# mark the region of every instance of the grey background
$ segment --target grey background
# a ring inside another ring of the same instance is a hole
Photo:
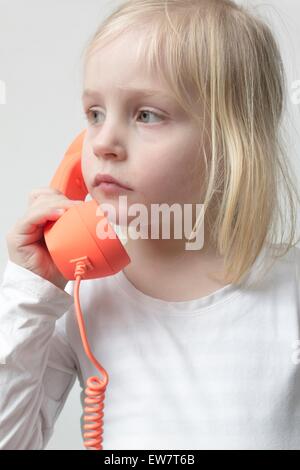
[[[6,104],[0,104],[1,212],[0,264],[1,276],[7,261],[5,234],[25,211],[29,192],[35,188],[47,186],[67,147],[72,140],[85,126],[81,101],[81,58],[84,47],[99,23],[120,1],[88,0],[26,0],[0,0],[0,80],[4,81],[6,86]],[[279,40],[288,78],[289,93],[290,133],[290,158],[296,172],[300,175],[300,125],[300,105],[292,101],[292,84],[300,79],[300,0],[287,0],[283,3],[279,0],[264,2],[250,0],[238,2],[248,5],[257,5],[258,10],[273,25],[273,29]],[[56,423],[54,434],[46,449],[83,449],[80,426],[81,407],[79,397],[80,389],[76,381],[64,408]]]

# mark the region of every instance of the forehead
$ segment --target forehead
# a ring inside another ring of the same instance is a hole
[[[101,39],[95,43],[86,58],[83,79],[83,99],[85,90],[92,90],[100,92],[101,95],[112,94],[117,99],[133,92],[137,95],[141,91],[140,95],[146,95],[141,92],[146,90],[155,92],[157,99],[168,100],[169,104],[173,104],[183,112],[189,114],[187,108],[183,109],[182,104],[164,77],[164,71],[158,63],[158,70],[149,70],[147,67],[147,62],[143,53],[143,45],[147,50],[147,45],[151,31],[147,25],[140,26],[135,29],[123,32],[118,36],[101,43]],[[190,101],[189,106],[197,115],[203,112],[197,91],[195,93],[194,88],[190,87]]]
[[[119,36],[109,41],[107,44],[95,43],[88,56],[86,61],[84,73],[84,88],[94,88],[101,84],[101,86],[110,85],[120,89],[135,88],[147,88],[165,92],[169,91],[167,86],[162,77],[153,71],[147,70],[146,63],[143,54],[139,54],[139,49],[141,42],[147,40],[146,32],[139,30],[123,33]]]

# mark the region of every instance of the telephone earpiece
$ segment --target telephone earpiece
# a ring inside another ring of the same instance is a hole
[[[120,271],[131,261],[122,244],[95,200],[91,200],[79,205],[70,207],[57,221],[48,221],[44,229],[44,237],[47,248],[55,264],[64,277],[69,280],[75,280],[74,293],[74,301],[77,319],[81,337],[86,354],[93,364],[102,373],[103,381],[97,376],[88,377],[86,388],[84,426],[84,444],[87,449],[102,450],[103,416],[104,401],[106,388],[109,380],[108,374],[95,358],[90,350],[86,334],[83,317],[79,300],[79,286],[82,279],[90,279],[112,275]],[[80,200],[84,201],[88,192],[82,176],[81,165],[81,158],[83,141],[86,130],[76,137],[69,147],[50,184],[52,188],[59,190],[70,199]]]
[[[67,280],[75,280],[75,262],[86,256],[90,265],[85,274],[84,279],[104,277],[117,273],[130,263],[130,259],[124,247],[95,200],[91,200],[70,208],[56,221],[48,221],[44,230],[45,243],[56,266]],[[76,200],[85,200],[88,192],[82,176],[81,165],[81,157],[83,140],[86,131],[82,131],[76,138],[69,147],[50,184],[52,188],[60,190],[66,197]],[[105,232],[99,238],[99,232],[102,228]]]

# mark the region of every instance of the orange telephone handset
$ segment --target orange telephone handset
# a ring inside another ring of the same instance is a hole
[[[95,200],[91,200],[77,206],[71,206],[57,221],[48,221],[44,229],[44,237],[47,248],[56,266],[65,278],[69,280],[75,280],[74,291],[74,301],[79,329],[86,354],[94,365],[102,374],[105,379],[101,380],[96,376],[90,377],[87,381],[85,404],[90,405],[85,408],[85,412],[91,414],[84,416],[85,426],[84,440],[85,447],[95,450],[102,450],[102,441],[103,427],[102,423],[105,393],[108,382],[108,374],[97,361],[91,352],[87,340],[84,323],[79,301],[79,287],[81,279],[90,279],[108,276],[115,274],[124,268],[131,261],[124,247]],[[68,148],[63,159],[50,183],[50,187],[60,190],[68,199],[85,200],[88,193],[81,171],[81,157],[83,141],[86,131],[82,131]],[[99,238],[99,226],[104,229]]]

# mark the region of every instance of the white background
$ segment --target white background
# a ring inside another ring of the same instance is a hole
[[[87,0],[26,0],[0,0],[0,78],[6,85],[6,104],[0,104],[1,218],[0,267],[2,275],[7,259],[5,235],[26,209],[28,196],[32,189],[47,186],[68,145],[85,126],[81,101],[82,73],[82,55],[86,44],[100,22],[121,1]],[[290,159],[296,172],[300,175],[300,104],[292,102],[292,84],[300,79],[300,1],[294,0],[261,2],[248,0],[237,2],[254,6],[271,23],[275,34],[279,41],[288,79],[288,100],[291,119],[290,134]],[[83,449],[80,427],[80,416],[82,412],[79,397],[80,390],[77,381],[55,426],[55,432],[46,449]]]

